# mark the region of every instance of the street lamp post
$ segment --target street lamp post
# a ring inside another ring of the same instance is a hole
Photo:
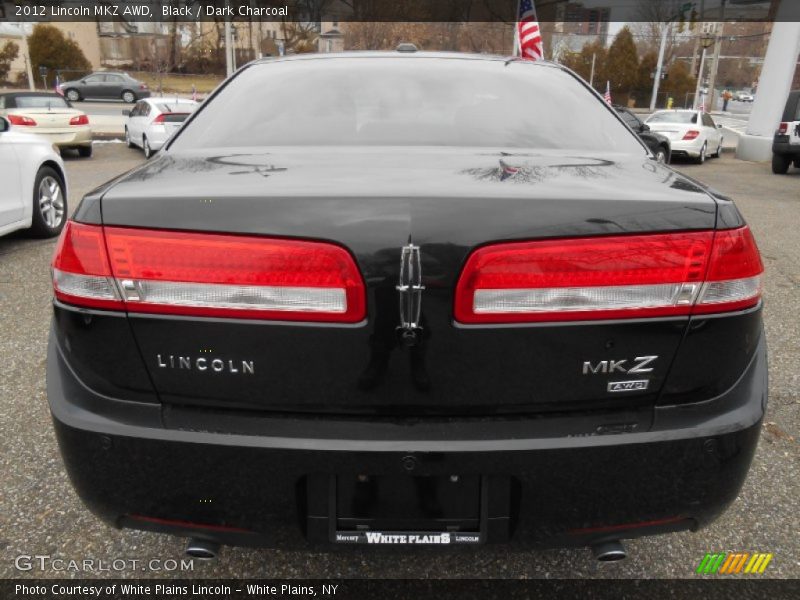
[[[703,78],[704,65],[707,51],[714,42],[716,37],[710,33],[703,33],[700,39],[702,50],[699,70],[697,78],[697,83],[693,107],[696,111],[699,107],[699,102]]]

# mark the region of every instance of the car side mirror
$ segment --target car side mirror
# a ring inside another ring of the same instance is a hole
[[[648,124],[644,123],[641,126],[640,130],[641,132],[645,132],[650,131],[650,128]]]
[[[0,118],[0,133],[7,132],[10,128],[10,126],[8,122],[5,118],[1,117]]]
[[[722,124],[718,124],[716,125],[717,129],[722,129],[723,127],[723,125]]]
[[[131,110],[122,110],[122,115],[125,116],[130,116],[131,114]]]

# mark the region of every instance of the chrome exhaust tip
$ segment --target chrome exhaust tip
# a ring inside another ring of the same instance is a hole
[[[599,562],[613,562],[622,560],[626,558],[627,554],[625,549],[621,542],[615,540],[613,541],[604,542],[591,546],[595,559]]]
[[[187,543],[185,554],[189,557],[204,561],[211,561],[217,558],[221,546],[216,542],[202,539],[190,538]]]

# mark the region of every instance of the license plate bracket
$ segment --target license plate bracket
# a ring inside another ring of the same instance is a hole
[[[305,528],[307,539],[313,543],[331,543],[337,545],[394,546],[432,546],[441,547],[464,546],[507,541],[510,536],[512,497],[513,478],[499,475],[437,475],[421,477],[395,474],[380,476],[319,474],[307,476],[302,487],[306,509]]]

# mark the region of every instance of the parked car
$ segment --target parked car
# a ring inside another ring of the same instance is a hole
[[[753,102],[754,98],[753,94],[747,91],[737,91],[734,96],[734,100],[741,102]]]
[[[800,90],[796,90],[789,93],[779,127],[774,136],[773,145],[772,171],[776,174],[786,174],[793,161],[795,168],[800,168]]]
[[[162,98],[141,99],[131,111],[123,111],[123,115],[128,117],[125,126],[125,139],[128,147],[138,146],[143,149],[146,158],[150,158],[152,154],[160,149],[163,145],[180,127],[185,120],[199,106],[198,102],[186,99],[174,98]]]
[[[116,99],[128,103],[133,103],[140,99],[149,97],[151,93],[146,83],[135,79],[123,72],[95,72],[80,79],[61,83],[60,88],[71,103],[88,99]]]
[[[292,55],[250,62],[212,95],[153,159],[86,195],[61,237],[53,259],[54,315],[47,361],[48,397],[62,457],[82,501],[108,524],[186,536],[190,555],[213,558],[222,543],[304,548],[316,545],[431,545],[440,549],[493,543],[592,546],[599,561],[625,557],[620,539],[706,527],[738,496],[756,447],[767,400],[767,369],[761,307],[762,263],[752,235],[733,202],[654,160],[637,137],[581,78],[560,65],[483,55],[414,52]]]
[[[0,94],[0,115],[8,120],[12,127],[21,129],[28,133],[40,135],[50,143],[61,149],[76,149],[82,157],[92,157],[92,132],[88,117],[85,113],[73,108],[69,102],[56,93],[34,92],[18,92],[12,93]]]
[[[50,143],[39,136],[19,132],[16,128],[12,128],[6,118],[0,116],[0,236],[16,230],[27,229],[34,237],[53,237],[61,232],[67,217],[67,191],[65,171],[62,159]]]
[[[703,164],[707,157],[715,158],[720,156],[723,140],[721,125],[717,125],[709,114],[701,111],[676,109],[656,111],[646,120],[651,132],[661,134],[669,138],[673,157],[678,156],[691,157],[699,164]]]
[[[626,108],[615,104],[614,108],[623,120],[639,137],[647,146],[651,151],[658,162],[668,164],[671,159],[671,145],[668,137],[651,131],[649,126],[641,121],[633,112]]]

